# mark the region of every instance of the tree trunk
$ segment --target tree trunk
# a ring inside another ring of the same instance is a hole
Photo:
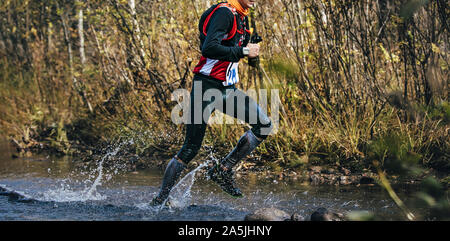
[[[61,16],[60,15],[63,24],[64,34],[66,43],[68,47],[70,75],[73,82],[73,85],[75,89],[81,97],[83,102],[88,108],[91,114],[92,112],[93,114],[93,110],[92,106],[88,100],[85,92],[83,89],[83,84],[77,80],[74,74],[73,56],[72,45],[70,37],[69,29],[68,24],[68,17],[66,12],[62,11]]]
[[[68,54],[69,60],[69,66],[71,79],[73,80],[74,84],[78,81],[76,79],[74,76],[73,57],[72,44],[70,39],[70,35],[68,27],[67,18],[66,20],[67,17],[65,12],[62,12],[60,18],[61,16],[61,19],[63,26],[65,41],[67,45]]]
[[[80,54],[80,59],[82,67],[82,71],[84,71],[84,66],[86,62],[85,52],[84,45],[84,38],[83,19],[83,10],[81,4],[81,1],[78,1],[80,4],[77,5],[79,5],[78,14],[78,28],[79,40],[80,50],[79,48]]]
[[[135,35],[137,42],[139,45],[139,51],[143,60],[145,61],[145,57],[146,55],[144,50],[144,46],[143,42],[141,38],[141,33],[139,24],[137,20],[137,16],[135,4],[135,0],[130,0],[129,3],[129,4],[131,11],[133,26],[133,34]]]

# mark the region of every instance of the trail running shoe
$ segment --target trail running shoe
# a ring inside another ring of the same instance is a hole
[[[234,197],[242,197],[243,195],[240,189],[236,186],[234,177],[234,173],[231,169],[227,170],[223,170],[220,165],[221,164],[215,164],[214,166],[209,169],[207,173],[208,177],[220,186],[223,191]]]
[[[150,202],[150,204],[149,205],[153,207],[160,206],[164,204],[165,206],[169,207],[171,204],[170,199],[167,199],[167,201],[162,199],[157,196]]]
[[[161,199],[157,196],[156,197],[155,196],[151,202],[150,201],[150,206],[154,206],[153,207],[162,205],[164,201],[165,200]]]

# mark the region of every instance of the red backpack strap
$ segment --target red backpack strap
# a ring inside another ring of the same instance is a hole
[[[228,40],[232,39],[235,35],[237,30],[237,24],[236,17],[237,13],[235,9],[227,3],[220,3],[222,4],[218,4],[211,12],[205,20],[203,24],[203,33],[206,37],[207,35],[206,29],[207,27],[208,22],[209,24],[210,19],[216,10],[222,7],[226,7],[231,10],[234,16],[234,20],[232,29],[231,30],[228,34],[228,38],[227,38],[223,40]]]

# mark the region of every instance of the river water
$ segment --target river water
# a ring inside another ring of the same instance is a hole
[[[377,186],[359,187],[312,186],[302,183],[266,180],[254,175],[250,175],[237,181],[245,196],[239,199],[235,199],[225,194],[209,180],[198,178],[191,172],[172,193],[172,207],[154,208],[148,205],[157,192],[164,171],[156,169],[140,170],[136,172],[123,172],[120,167],[103,167],[103,158],[98,160],[98,164],[90,167],[82,167],[68,157],[62,158],[46,156],[37,156],[30,158],[11,158],[13,151],[6,141],[1,141],[0,148],[0,220],[172,220],[182,221],[187,220],[200,221],[211,220],[228,221],[243,220],[247,214],[260,208],[273,207],[283,210],[291,214],[295,212],[306,218],[319,207],[324,207],[334,212],[345,213],[351,211],[369,211],[387,220],[404,220],[403,215],[384,190]],[[403,188],[398,194],[406,201],[412,197],[412,193]],[[104,158],[116,154],[120,147],[110,149]]]

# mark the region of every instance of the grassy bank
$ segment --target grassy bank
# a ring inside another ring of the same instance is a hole
[[[293,94],[292,86],[282,87],[280,82],[280,94],[282,106],[285,111],[280,113],[280,121],[277,134],[269,137],[256,151],[249,160],[259,165],[264,166],[276,173],[281,173],[287,169],[298,171],[307,170],[310,166],[342,167],[359,174],[367,170],[375,171],[372,161],[379,161],[385,169],[394,173],[403,173],[411,167],[417,168],[434,169],[442,173],[443,177],[450,171],[448,129],[450,109],[446,101],[432,107],[415,107],[407,111],[399,109],[387,103],[377,114],[370,105],[364,113],[358,113],[357,105],[348,107],[344,113],[336,114],[333,110],[316,113],[303,103],[302,96]],[[2,64],[4,79],[16,77],[15,81],[2,81],[2,134],[10,137],[24,156],[36,151],[43,151],[57,153],[64,155],[79,155],[89,161],[89,153],[101,155],[110,145],[129,142],[126,148],[128,153],[136,155],[143,160],[140,166],[161,165],[179,150],[184,140],[184,126],[173,124],[170,118],[170,111],[149,113],[144,117],[135,109],[142,108],[132,101],[140,102],[138,93],[122,97],[124,103],[132,103],[137,105],[125,106],[117,104],[115,113],[111,114],[102,106],[97,108],[95,113],[89,113],[79,101],[71,106],[70,97],[67,92],[56,89],[52,105],[46,105],[38,94],[40,90],[37,82],[25,80],[28,75],[32,78],[34,70],[24,73],[21,78],[16,75],[17,71],[4,60]],[[239,137],[248,127],[244,125],[216,125],[209,126],[204,142],[204,146],[196,160],[200,161],[211,153],[220,158],[233,148]],[[414,115],[418,118],[413,121],[403,118]],[[275,70],[271,81],[277,81]]]

